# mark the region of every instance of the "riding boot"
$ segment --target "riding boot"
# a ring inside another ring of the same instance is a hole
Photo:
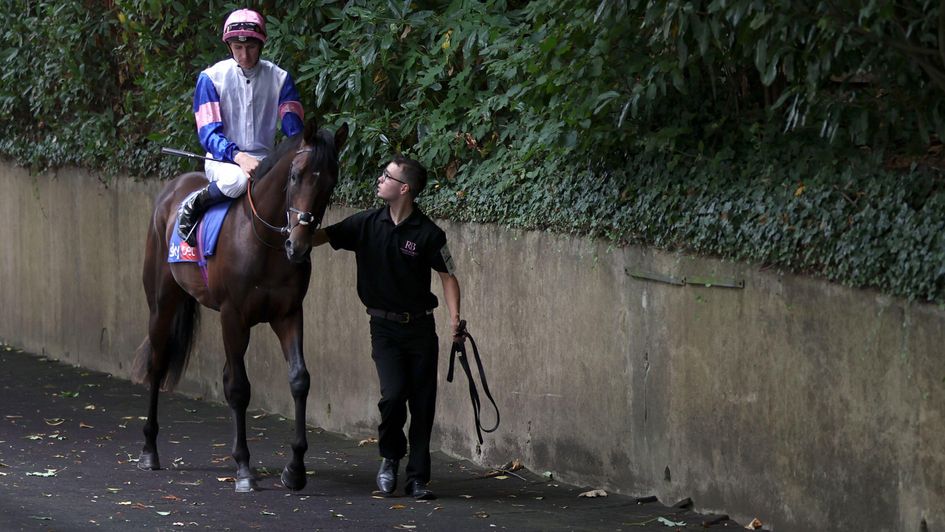
[[[178,235],[192,247],[196,246],[197,240],[195,228],[198,221],[205,211],[211,206],[228,198],[218,188],[216,182],[211,182],[197,194],[193,195],[186,201],[181,204],[179,214]]]

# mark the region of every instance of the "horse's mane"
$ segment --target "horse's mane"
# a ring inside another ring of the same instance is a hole
[[[278,145],[272,154],[266,157],[257,168],[256,175],[261,176],[260,179],[264,178],[268,173],[282,158],[288,152],[297,149],[302,139],[302,134],[300,133],[283,139]]]
[[[313,161],[315,168],[328,169],[331,175],[337,175],[338,171],[338,157],[337,148],[335,144],[335,136],[331,131],[324,129],[319,129],[315,137],[314,146],[315,148]]]
[[[337,175],[338,163],[338,156],[333,133],[325,129],[319,129],[315,136],[313,162],[316,168],[327,168],[331,170],[333,175]],[[271,155],[265,158],[257,168],[256,175],[265,177],[272,168],[290,151],[298,149],[304,136],[300,133],[282,140]]]

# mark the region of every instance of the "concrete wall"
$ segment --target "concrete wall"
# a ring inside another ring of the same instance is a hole
[[[445,382],[447,338],[445,311],[438,314],[443,349],[435,447],[492,466],[519,457],[534,472],[552,471],[559,479],[636,495],[656,494],[667,504],[691,496],[700,510],[724,511],[743,521],[757,516],[777,530],[945,530],[945,310],[747,265],[633,248],[614,249],[596,241],[481,225],[445,223],[463,286],[464,315],[484,354],[486,368],[503,414],[502,427],[477,447],[464,377],[450,385]],[[108,187],[78,169],[34,177],[7,164],[0,172],[0,338],[75,364],[127,377],[135,348],[146,333],[147,312],[139,277],[145,228],[158,184],[119,178]],[[314,252],[315,272],[306,305],[306,352],[314,383],[309,402],[310,423],[358,437],[372,435],[376,421],[377,384],[369,352],[367,318],[356,298],[353,255],[323,247]],[[248,356],[254,408],[292,414],[285,366],[274,335],[264,326],[256,327]],[[214,311],[204,310],[199,342],[181,391],[221,401],[222,345]],[[627,268],[678,276],[712,276],[745,280],[745,289],[676,286],[629,277]],[[330,224],[353,211],[334,208],[325,219]]]

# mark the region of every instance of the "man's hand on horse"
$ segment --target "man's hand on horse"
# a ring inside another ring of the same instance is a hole
[[[260,162],[259,160],[243,152],[238,152],[234,157],[234,161],[238,164],[243,172],[250,177],[255,177],[255,172]]]

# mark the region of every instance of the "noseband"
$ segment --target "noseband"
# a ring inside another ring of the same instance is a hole
[[[269,223],[259,215],[255,206],[252,193],[254,180],[251,176],[248,181],[248,188],[247,193],[252,212],[255,218],[270,230],[277,232],[283,235],[288,235],[296,226],[301,225],[303,226],[312,224],[315,220],[314,215],[310,212],[300,210],[293,207],[288,207],[286,211],[286,226],[278,227]],[[311,153],[315,151],[312,147],[296,150],[296,155],[303,153]],[[292,225],[291,216],[292,213],[297,214],[297,223]],[[315,230],[322,224],[320,219],[315,224]],[[321,173],[315,172],[316,177]]]

